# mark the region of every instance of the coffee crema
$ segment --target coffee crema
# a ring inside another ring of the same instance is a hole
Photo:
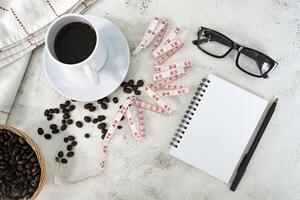
[[[67,64],[76,64],[82,62],[90,56],[94,50],[96,45],[97,39],[95,30],[89,25],[85,23],[79,22],[75,22],[68,24],[61,28],[55,37],[54,46],[55,55],[60,62]]]

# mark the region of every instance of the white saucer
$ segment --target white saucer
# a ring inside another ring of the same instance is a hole
[[[45,47],[44,54],[44,67],[47,78],[53,87],[61,94],[68,98],[80,101],[94,101],[107,96],[117,89],[124,79],[128,71],[130,60],[130,54],[128,44],[126,38],[118,27],[110,21],[104,18],[95,16],[86,15],[89,19],[93,21],[98,29],[108,49],[107,59],[105,65],[99,72],[100,81],[97,85],[93,85],[86,76],[83,70],[73,70],[63,68],[56,66],[50,58],[48,52]]]

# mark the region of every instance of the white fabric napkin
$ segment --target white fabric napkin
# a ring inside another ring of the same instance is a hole
[[[0,89],[1,93],[0,98],[0,123],[5,124],[9,113],[27,67],[30,57],[32,49],[33,50],[44,42],[45,34],[49,25],[58,17],[66,13],[82,13],[97,0],[9,0],[0,0]]]

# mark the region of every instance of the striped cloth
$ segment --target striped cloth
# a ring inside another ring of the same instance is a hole
[[[58,17],[66,13],[82,13],[97,0],[0,0],[0,89],[1,93],[0,98],[0,123],[5,124],[24,74],[32,51],[33,50],[44,42],[45,34],[49,25]]]

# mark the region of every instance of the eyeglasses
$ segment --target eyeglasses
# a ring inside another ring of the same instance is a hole
[[[230,51],[234,49],[238,51],[236,59],[236,66],[242,71],[252,76],[260,78],[268,78],[268,73],[276,67],[278,63],[268,56],[256,50],[246,47],[240,45],[236,43],[230,39],[226,36],[218,32],[208,28],[200,27],[197,33],[198,37],[197,40],[193,40],[193,44],[197,46],[199,49],[207,54],[216,58],[224,58]]]

